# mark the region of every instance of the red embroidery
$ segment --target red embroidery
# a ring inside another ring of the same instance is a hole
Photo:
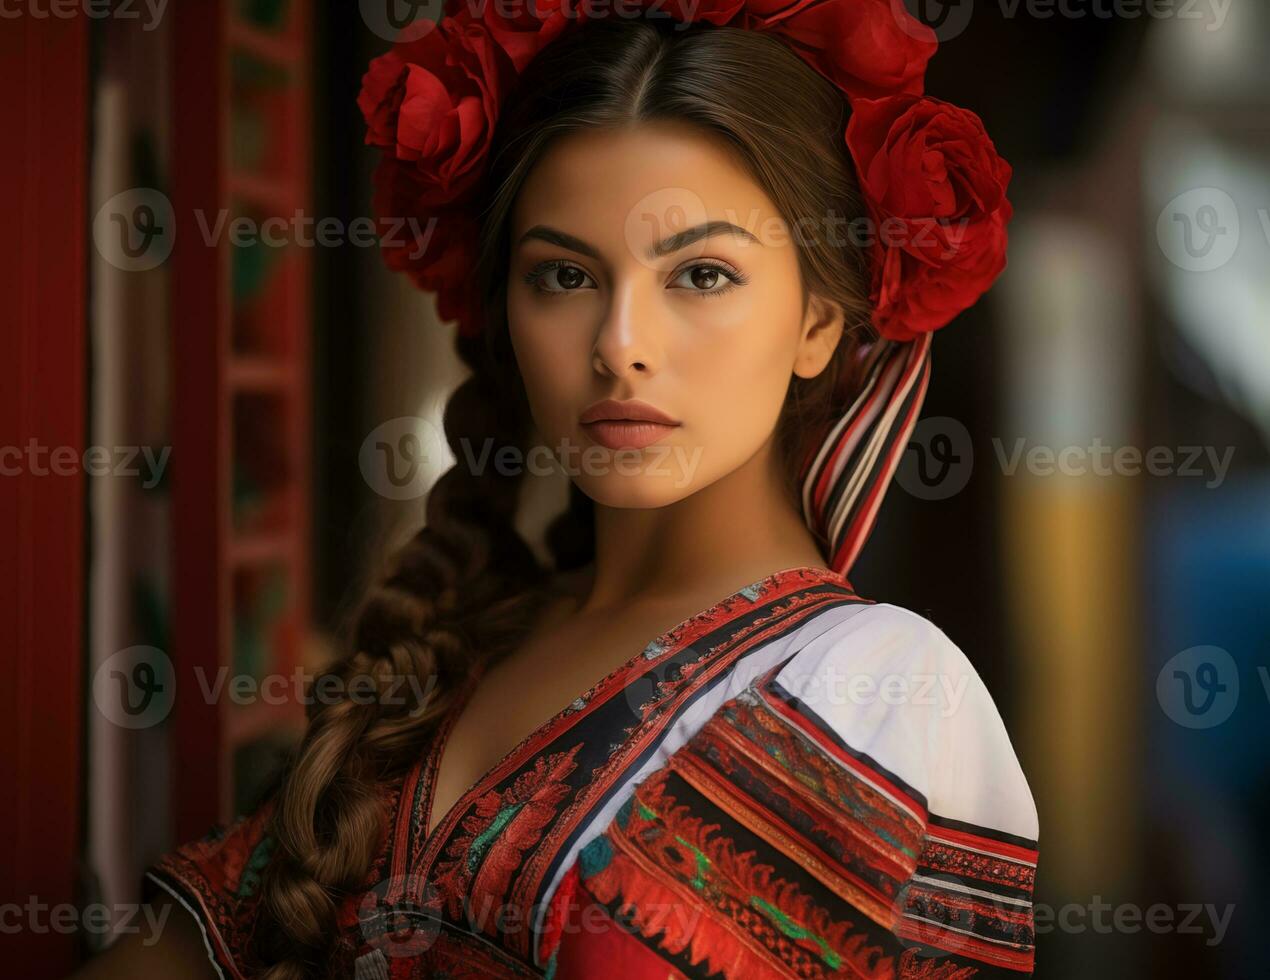
[[[727,976],[780,976],[825,977],[840,975],[883,980],[894,976],[894,962],[854,921],[836,918],[795,883],[778,877],[771,866],[761,863],[752,852],[739,853],[733,841],[679,804],[665,790],[666,769],[639,785],[625,827],[617,820],[606,833],[615,853],[607,865],[586,879],[587,886],[600,901],[614,903],[643,934],[671,954],[685,953],[693,964]]]
[[[449,843],[444,861],[438,862],[435,880],[448,915],[456,920],[465,913],[477,930],[493,934],[498,931],[499,904],[521,864],[525,851],[534,846],[571,790],[564,780],[576,767],[574,758],[581,747],[580,743],[569,750],[537,758],[532,769],[522,772],[504,792],[491,791],[475,801],[471,813],[461,820],[461,833]]]

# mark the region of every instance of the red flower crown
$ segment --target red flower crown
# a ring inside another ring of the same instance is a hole
[[[1012,170],[996,151],[977,114],[923,94],[925,67],[937,46],[934,33],[904,10],[901,0],[702,0],[691,7],[679,0],[452,0],[439,23],[424,22],[369,65],[358,101],[367,125],[366,142],[384,149],[375,173],[374,209],[380,221],[382,254],[390,269],[407,272],[418,287],[437,293],[439,315],[470,337],[481,329],[480,300],[470,282],[478,228],[473,202],[501,104],[529,62],[552,40],[588,21],[611,17],[616,3],[632,14],[652,10],[682,23],[701,22],[772,33],[839,88],[852,109],[845,136],[868,212],[873,324],[883,337],[904,342],[943,326],[982,295],[1005,267],[1006,225],[1013,212],[1005,192]]]

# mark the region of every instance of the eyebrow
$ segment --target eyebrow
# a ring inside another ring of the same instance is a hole
[[[696,242],[721,234],[732,233],[756,243],[758,239],[750,232],[730,222],[722,220],[713,220],[692,227],[668,237],[652,246],[647,253],[647,258],[651,260],[676,252]],[[579,253],[597,260],[601,259],[598,250],[581,239],[555,228],[544,225],[535,225],[519,239],[518,246],[532,239],[544,241]]]

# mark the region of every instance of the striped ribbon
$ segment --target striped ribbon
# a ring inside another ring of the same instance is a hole
[[[872,365],[863,388],[846,414],[834,425],[803,476],[803,513],[809,527],[829,544],[830,567],[847,576],[873,527],[880,505],[918,419],[929,381],[931,333],[924,333],[911,342],[888,341]]]

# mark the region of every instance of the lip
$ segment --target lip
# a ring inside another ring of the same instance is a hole
[[[600,420],[583,425],[584,429],[594,441],[612,450],[631,449],[641,449],[658,441],[678,426],[635,420]]]
[[[612,450],[628,449],[641,449],[658,441],[681,424],[653,406],[638,400],[619,401],[607,399],[588,407],[580,417],[580,423],[594,441]]]
[[[603,420],[628,421],[642,421],[674,426],[680,423],[655,407],[645,402],[635,399],[624,401],[605,399],[590,406],[581,415],[579,420],[583,425]]]

